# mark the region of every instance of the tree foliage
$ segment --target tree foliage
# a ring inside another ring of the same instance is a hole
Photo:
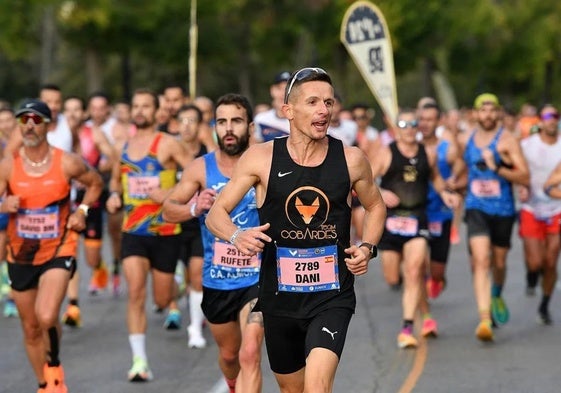
[[[59,83],[65,92],[86,95],[95,87],[101,87],[117,98],[125,95],[126,84],[160,89],[169,84],[188,86],[190,1],[106,0],[5,0],[0,18],[0,96],[13,100],[28,94],[46,79],[40,72],[49,69],[48,81]],[[427,82],[432,72],[437,70],[449,80],[460,103],[469,104],[473,96],[484,89],[494,91],[515,106],[527,101],[538,103],[546,99],[560,103],[555,94],[561,86],[559,78],[561,47],[561,3],[555,0],[379,0],[377,4],[386,17],[392,38],[400,99],[402,105],[411,105],[419,95],[434,94]],[[267,85],[278,71],[308,65],[321,65],[332,73],[336,86],[348,103],[355,101],[373,102],[373,98],[339,41],[339,30],[344,12],[352,2],[348,0],[241,0],[199,1],[197,20],[199,36],[197,66],[197,92],[214,98],[228,91],[238,91],[249,96],[255,102],[269,101]],[[57,34],[50,38],[45,35],[45,27],[52,9]],[[48,48],[49,40],[54,49],[51,60],[41,49]],[[44,61],[52,61],[46,69]]]

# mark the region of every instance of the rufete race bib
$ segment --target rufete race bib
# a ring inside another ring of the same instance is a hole
[[[478,179],[472,181],[470,187],[472,194],[478,197],[483,197],[481,198],[490,197],[500,197],[501,193],[499,180],[495,179]]]
[[[442,234],[443,223],[440,221],[434,221],[428,223],[428,227],[430,235],[437,237],[440,237]]]
[[[17,215],[16,222],[17,236],[27,239],[49,239],[59,237],[59,209],[57,205],[40,209],[19,209]]]
[[[336,245],[326,246],[306,249],[277,247],[277,262],[278,290],[286,292],[303,292],[307,293],[314,292],[340,289],[338,270],[338,254]]]
[[[218,239],[216,239],[214,244],[213,265],[227,270],[234,270],[239,271],[239,270],[255,272],[259,270],[261,263],[260,254],[252,256],[247,256],[243,254],[233,245]]]
[[[147,199],[149,192],[155,189],[160,187],[160,177],[157,175],[152,175],[140,174],[128,173],[128,193],[131,198],[140,199]]]
[[[418,222],[417,218],[413,217],[401,216],[391,216],[386,219],[386,230],[392,234],[404,236],[415,236],[418,232]]]

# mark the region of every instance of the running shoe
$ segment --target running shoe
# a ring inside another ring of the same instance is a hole
[[[65,313],[63,314],[62,321],[65,325],[72,327],[80,327],[81,325],[81,314],[80,309],[78,306],[69,304]]]
[[[62,365],[54,367],[49,367],[48,364],[45,364],[43,370],[45,379],[47,383],[47,387],[45,388],[45,392],[52,393],[67,393],[68,391],[67,387],[64,381],[64,373]]]
[[[397,343],[398,347],[402,349],[411,348],[415,348],[418,346],[418,342],[416,338],[413,336],[412,332],[412,328],[403,328],[400,332],[397,338]]]
[[[548,310],[540,310],[542,309],[538,310],[538,322],[543,325],[552,325],[553,323],[553,321],[550,314]]]
[[[430,317],[423,319],[422,332],[422,336],[425,337],[437,337],[438,335],[438,325],[436,320]]]
[[[460,238],[459,231],[456,225],[452,224],[451,228],[450,229],[450,243],[454,245],[455,245],[459,244],[461,240]]]
[[[109,275],[108,270],[103,260],[98,267],[93,270],[92,275],[89,286],[89,292],[92,296],[96,294],[101,290],[106,288],[108,284]]]
[[[187,327],[188,337],[189,335],[188,346],[190,348],[195,348],[200,349],[205,348],[207,343],[206,340],[203,335],[201,329],[198,329],[192,326]]]
[[[17,318],[19,315],[16,305],[13,299],[6,299],[4,306],[3,312],[3,316],[7,318]]]
[[[181,325],[181,313],[179,310],[175,309],[170,309],[164,323],[164,328],[168,330],[176,330],[180,329]]]
[[[434,278],[428,278],[426,282],[426,284],[427,296],[431,299],[436,299],[441,293],[444,289],[446,285],[446,284],[445,280],[438,281],[433,279]]]
[[[149,368],[147,360],[143,359],[139,357],[134,357],[132,366],[128,373],[128,380],[131,382],[145,382],[153,380],[153,374]]]
[[[493,320],[500,325],[502,325],[508,322],[510,316],[508,308],[502,297],[492,297],[491,302],[491,312]]]
[[[536,294],[536,289],[535,287],[527,286],[525,292],[526,296],[529,297],[534,297]]]
[[[493,331],[492,327],[491,320],[485,319],[480,322],[477,327],[475,331],[475,334],[477,338],[481,341],[486,342],[493,341]]]

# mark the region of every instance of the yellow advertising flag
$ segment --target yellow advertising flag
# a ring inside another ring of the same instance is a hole
[[[384,16],[377,6],[367,1],[357,1],[350,6],[344,16],[341,28],[340,39],[356,65],[389,121],[395,122],[398,111],[398,107],[392,45],[390,36]]]

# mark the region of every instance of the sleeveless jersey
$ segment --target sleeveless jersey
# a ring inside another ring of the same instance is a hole
[[[47,133],[47,140],[50,145],[58,148],[64,150],[62,151],[70,152],[72,151],[73,143],[73,138],[72,133],[65,117],[63,114],[58,114],[57,119],[57,124],[56,128],[52,130]]]
[[[453,211],[445,205],[441,197],[436,191],[431,183],[429,183],[429,190],[427,200],[427,206],[426,211],[428,220],[431,222],[441,222],[451,220],[453,217]],[[443,179],[446,179],[450,177],[452,173],[452,168],[447,159],[447,155],[450,144],[449,141],[441,139],[437,144],[436,153],[436,163],[439,171]]]
[[[20,195],[20,207],[16,214],[11,214],[7,230],[8,238],[8,261],[19,264],[40,265],[59,257],[69,257],[76,256],[78,233],[66,228],[68,218],[71,213],[70,202],[70,185],[64,174],[62,166],[63,151],[57,148],[52,148],[52,163],[48,171],[40,176],[31,176],[25,172],[23,160],[18,151],[14,153],[14,159],[12,171],[8,182],[7,195]]]
[[[511,183],[488,168],[483,169],[479,169],[477,163],[483,161],[482,154],[482,150],[476,146],[474,139],[475,131],[471,136],[466,147],[464,154],[464,160],[468,169],[468,190],[465,202],[465,209],[472,209],[479,210],[487,214],[506,217],[515,215],[515,207]],[[494,158],[496,163],[500,162],[500,156],[497,150],[497,144],[503,129],[502,127],[496,134],[488,147],[493,152]]]
[[[93,130],[90,126],[84,125],[80,130],[79,136],[80,152],[82,158],[92,167],[96,169],[98,165],[101,158],[101,154],[96,145],[94,141],[93,134]]]
[[[543,185],[551,173],[560,161],[561,157],[561,138],[558,138],[556,142],[552,145],[547,144],[542,141],[539,134],[534,134],[521,141],[522,150],[528,164],[530,175],[530,199],[522,204],[521,208],[532,212],[538,218],[547,219],[561,212],[561,200],[549,197],[543,190]]]
[[[158,133],[155,137],[146,156],[139,160],[131,160],[127,153],[128,143],[124,146],[121,158],[121,178],[123,190],[124,214],[122,231],[127,233],[146,236],[166,236],[179,234],[181,230],[179,224],[175,224],[164,221],[162,215],[162,205],[154,202],[148,196],[149,191],[156,188],[171,189],[176,183],[176,169],[165,169],[158,160],[157,155],[158,146],[163,134]]]
[[[400,198],[400,204],[394,208],[388,210],[388,217],[392,214],[401,215],[404,213],[424,216],[427,202],[428,188],[430,180],[430,168],[427,155],[423,145],[419,145],[416,156],[411,158],[405,157],[399,150],[396,142],[392,142],[389,146],[392,154],[392,160],[390,166],[387,171],[381,178],[381,182],[380,187],[394,192]]]
[[[219,290],[233,290],[248,287],[257,284],[259,277],[260,264],[261,256],[248,257],[241,254],[234,245],[216,238],[207,228],[205,224],[207,212],[199,218],[204,252],[204,260],[202,276],[203,286]],[[255,199],[255,189],[251,188],[230,214],[233,223],[240,228],[246,228],[258,226],[259,222]],[[219,193],[229,180],[220,171],[217,164],[215,152],[211,152],[204,156],[206,171],[206,186]]]
[[[349,205],[351,186],[343,145],[340,140],[327,136],[329,143],[327,155],[322,163],[315,167],[303,167],[293,161],[287,149],[287,137],[274,139],[272,162],[264,204],[259,210],[260,222],[272,224],[267,233],[274,241],[265,244],[260,279],[259,309],[269,314],[297,318],[308,318],[328,308],[343,307],[354,311],[356,300],[354,290],[354,277],[346,267],[344,249],[350,245],[350,222],[351,210]]]

